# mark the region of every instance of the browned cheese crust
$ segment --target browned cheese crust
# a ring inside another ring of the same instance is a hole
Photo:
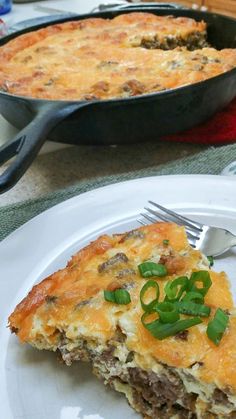
[[[33,287],[29,294],[16,308],[9,318],[9,324],[12,332],[16,333],[21,342],[28,343],[37,348],[57,351],[68,366],[76,360],[91,361],[95,374],[116,390],[125,394],[130,404],[145,417],[163,419],[176,418],[236,418],[236,315],[226,275],[209,270],[209,263],[203,255],[189,246],[184,229],[172,223],[159,223],[154,225],[146,226],[121,235],[102,236],[74,256],[65,268],[57,272]],[[168,273],[166,277],[154,279],[159,283],[161,300],[163,298],[165,284],[175,278],[200,270],[208,270],[213,284],[205,297],[205,303],[212,308],[211,319],[218,306],[230,313],[230,324],[218,348],[209,340],[206,333],[208,319],[204,318],[202,323],[178,334],[162,340],[155,339],[144,327],[141,321],[142,311],[140,303],[140,291],[147,280],[140,275],[138,265],[147,259],[164,264]],[[132,303],[122,305],[105,301],[103,291],[107,290],[114,291],[118,287],[129,291]]]
[[[38,98],[68,100],[84,99],[82,100],[120,98],[146,94],[170,89],[204,80],[230,70],[236,66],[236,50],[230,49],[219,51],[208,47],[206,41],[206,24],[186,17],[158,16],[147,13],[129,13],[110,19],[93,18],[80,21],[72,21],[60,24],[55,24],[42,29],[19,36],[0,48],[0,90],[14,94]]]

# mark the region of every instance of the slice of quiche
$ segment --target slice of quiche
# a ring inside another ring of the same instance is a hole
[[[67,365],[79,360],[91,362],[95,374],[116,390],[125,394],[131,406],[146,418],[236,418],[236,316],[228,281],[225,273],[215,273],[210,269],[208,259],[189,245],[184,228],[171,223],[157,223],[125,233],[111,236],[103,235],[72,257],[66,268],[55,273],[33,287],[27,297],[19,304],[9,318],[10,330],[16,334],[21,342],[28,343],[37,348],[58,352]]]

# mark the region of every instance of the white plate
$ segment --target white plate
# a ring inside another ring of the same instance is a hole
[[[208,223],[227,228],[236,234],[236,178],[212,176],[188,175],[190,176],[168,176],[144,178],[108,186],[80,195],[54,207],[33,219],[13,233],[0,244],[0,278],[1,282],[0,305],[0,340],[1,344],[0,357],[0,395],[1,419],[106,419],[135,418],[139,417],[128,405],[124,397],[103,386],[92,374],[89,365],[78,363],[69,368],[57,362],[55,354],[41,352],[19,344],[16,338],[10,334],[6,327],[7,317],[16,305],[31,288],[33,284],[59,268],[63,267],[72,254],[102,233],[121,232],[138,226],[136,219],[148,200],[151,199],[196,219]],[[217,261],[214,268],[226,270],[231,279],[234,296],[236,296],[236,251],[233,250]]]

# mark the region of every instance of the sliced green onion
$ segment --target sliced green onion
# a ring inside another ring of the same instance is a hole
[[[104,290],[104,298],[106,301],[116,303],[114,291]]]
[[[130,303],[131,301],[130,295],[128,291],[124,289],[117,289],[114,291],[104,290],[104,299],[109,302],[113,302],[113,303],[126,305]]]
[[[203,304],[204,302],[204,296],[199,292],[190,292],[192,291],[188,292],[185,295],[181,300],[181,301],[185,302],[189,301],[194,302],[198,304]]]
[[[203,271],[193,272],[192,274],[189,281],[189,291],[196,292],[200,292],[204,297],[212,284],[212,282],[208,271],[205,271],[201,270]],[[198,287],[197,288],[196,283],[200,283],[198,282],[202,283],[202,287]]]
[[[172,303],[168,302],[160,302],[162,303],[158,303],[155,307],[155,311],[157,311],[159,315],[160,322],[165,323],[173,323],[179,320],[180,317],[178,312],[176,308]]]
[[[163,241],[163,245],[169,245],[169,240],[168,239],[164,239]]]
[[[174,303],[174,305],[176,309],[179,313],[184,314],[198,316],[205,317],[209,317],[211,310],[211,308],[205,305],[201,304],[197,304],[193,302],[189,301],[185,301],[181,300]]]
[[[174,335],[193,326],[201,323],[202,321],[199,317],[195,317],[193,318],[176,321],[175,323],[166,324],[162,323],[157,319],[149,323],[146,322],[146,318],[148,314],[149,313],[144,313],[141,319],[143,326],[157,339],[161,340]]]
[[[146,283],[142,288],[140,292],[140,302],[142,307],[144,311],[148,311],[148,312],[152,310],[154,306],[158,303],[160,291],[159,290],[159,286],[157,282],[153,280],[150,280],[146,282]],[[145,294],[149,288],[154,288],[156,292],[156,297],[151,302],[147,304],[144,302],[144,298]]]
[[[151,327],[155,328],[155,324],[157,327],[160,323],[159,319],[159,315],[156,310],[153,310],[149,312],[144,312],[141,318],[141,323],[142,321],[143,326],[149,330],[148,328]],[[149,321],[147,320],[150,315],[152,315],[155,314],[156,316],[155,320]]]
[[[207,256],[207,258],[209,262],[209,266],[212,267],[214,264],[214,260],[213,256]]]
[[[130,303],[131,301],[130,295],[128,291],[124,289],[117,289],[114,291],[115,295],[116,303],[119,304],[125,304],[125,305]]]
[[[162,264],[149,261],[142,263],[138,266],[138,267],[140,274],[142,277],[146,278],[154,276],[162,277],[167,275],[167,270],[165,266],[165,265]]]
[[[208,323],[207,330],[207,335],[210,340],[216,345],[218,346],[228,325],[229,321],[229,317],[222,309],[218,308],[216,311],[214,318]]]
[[[175,279],[172,281],[168,281],[164,288],[164,290],[166,294],[165,301],[169,301],[171,302],[176,301],[180,299],[184,291],[187,289],[189,280],[188,279],[187,277],[183,276],[184,277],[179,277]]]

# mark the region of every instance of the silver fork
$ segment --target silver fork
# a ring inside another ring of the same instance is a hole
[[[190,219],[164,207],[152,201],[148,201],[152,207],[145,207],[146,212],[141,213],[142,217],[152,223],[157,222],[159,220],[176,223],[176,224],[185,226],[186,231],[190,245],[208,256],[217,256],[222,254],[232,247],[236,245],[236,236],[227,230],[226,229],[205,225]],[[142,219],[137,220],[144,225],[148,224]]]

